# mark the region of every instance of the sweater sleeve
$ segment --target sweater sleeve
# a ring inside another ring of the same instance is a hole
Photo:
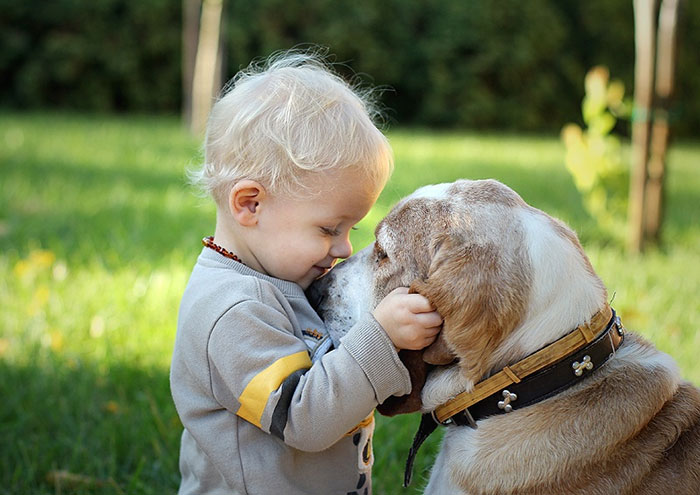
[[[365,418],[376,406],[391,395],[401,395],[410,392],[410,378],[388,337],[378,323],[368,314],[349,331],[339,348],[326,354],[312,366],[304,341],[294,336],[291,322],[282,309],[254,300],[239,302],[219,318],[210,335],[208,350],[212,392],[222,407],[269,433],[276,435],[293,448],[306,451],[320,451],[332,445]]]

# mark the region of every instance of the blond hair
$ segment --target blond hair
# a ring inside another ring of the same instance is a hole
[[[383,186],[393,170],[393,155],[388,141],[374,123],[375,110],[372,90],[359,90],[351,86],[335,73],[318,52],[285,51],[274,55],[262,64],[253,64],[236,75],[212,109],[207,126],[204,149],[204,164],[191,174],[191,179],[221,205],[226,203],[231,187],[242,178],[255,180],[274,193],[290,194],[305,188],[305,180],[311,173],[353,168],[363,177]]]

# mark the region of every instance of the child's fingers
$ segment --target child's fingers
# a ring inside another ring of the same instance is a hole
[[[426,334],[432,337],[434,337],[438,335],[442,329],[442,323],[438,326],[427,328],[426,329]]]
[[[426,313],[435,312],[435,308],[429,300],[423,296],[419,294],[413,293],[415,294],[408,294],[405,296],[407,299],[409,309],[414,313]]]
[[[417,293],[410,293],[408,287],[398,287],[389,293],[386,298],[391,297],[399,296],[399,297],[410,311],[414,313],[425,313],[434,312],[436,308],[432,304],[427,298]]]
[[[422,332],[421,336],[416,338],[410,343],[405,347],[414,350],[419,350],[424,348],[428,346],[434,342],[439,334],[440,328],[434,329],[428,329],[429,331]]]
[[[436,334],[440,329],[443,322],[443,319],[440,314],[435,311],[425,312],[415,314],[415,318],[419,325],[426,329],[437,329]]]
[[[409,293],[409,289],[406,287],[397,287],[389,293],[386,297],[390,296],[388,295],[401,294],[407,294]]]

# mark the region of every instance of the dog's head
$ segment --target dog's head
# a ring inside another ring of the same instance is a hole
[[[401,356],[412,375],[414,391],[402,399],[392,398],[379,409],[382,413],[410,412],[420,409],[419,395],[429,365],[444,365],[455,362],[466,389],[495,370],[534,351],[559,337],[558,331],[573,328],[595,312],[606,300],[605,289],[591,267],[574,233],[561,222],[528,205],[511,189],[494,180],[476,181],[461,180],[454,183],[423,187],[399,203],[377,227],[375,243],[339,265],[312,286],[310,294],[337,344],[363,311],[369,311],[395,287],[406,286],[428,298],[444,319],[443,329],[437,341],[423,352],[402,352]]]

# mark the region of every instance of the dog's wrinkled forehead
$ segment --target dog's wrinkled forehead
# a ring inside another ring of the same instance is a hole
[[[427,275],[435,244],[442,233],[449,231],[452,206],[448,193],[449,183],[422,188],[399,202],[379,224],[375,232],[376,242],[374,246],[377,263],[376,277],[377,287],[383,287],[389,290],[399,286],[408,286],[416,279],[424,279]],[[384,294],[381,290],[375,295],[381,298]],[[381,262],[386,257],[387,263]]]
[[[413,193],[400,201],[378,226],[378,231],[392,230],[395,235],[397,230],[400,232],[406,229],[413,229],[433,220],[442,213],[438,205],[446,206],[455,204],[454,183],[441,184],[425,186],[418,189]]]
[[[408,230],[414,231],[418,226],[428,223],[435,214],[435,209],[431,207],[435,200],[448,201],[449,197],[448,191],[453,184],[440,184],[421,187],[398,203],[389,214],[378,226],[376,232],[377,238],[381,238],[386,244],[385,249],[390,250],[396,246],[392,245],[404,239],[404,232]]]
[[[446,183],[421,187],[396,205],[386,218],[378,225],[375,236],[385,250],[390,251],[410,240],[422,237],[448,228],[450,223],[450,215],[456,213],[465,214],[488,205],[492,206],[511,207],[525,206],[524,202],[516,192],[501,183],[491,180],[460,180],[453,183]]]

